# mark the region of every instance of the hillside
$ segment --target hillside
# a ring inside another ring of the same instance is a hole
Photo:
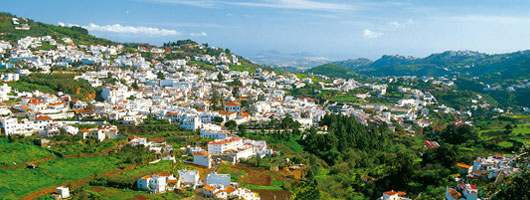
[[[114,44],[114,42],[106,39],[98,38],[89,34],[87,30],[83,28],[75,26],[71,27],[62,27],[43,23],[34,21],[30,19],[18,17],[9,13],[0,12],[0,40],[6,40],[10,41],[15,42],[19,39],[27,36],[31,36],[33,37],[49,35],[55,38],[59,39],[64,37],[68,37],[72,39],[74,43],[81,44]],[[25,23],[29,26],[29,30],[20,29]],[[13,18],[17,18],[19,25],[15,25],[13,22]]]
[[[331,63],[339,66],[344,67],[351,70],[355,70],[361,67],[366,66],[367,66],[373,63],[374,62],[370,60],[365,58],[360,58],[356,59],[351,59],[339,61],[333,62]]]
[[[530,51],[522,51],[504,54],[487,54],[471,51],[448,51],[440,53],[432,54],[424,58],[419,58],[400,56],[391,56],[385,55],[373,62],[369,61],[364,61],[364,65],[356,60],[350,60],[334,62],[334,64],[350,69],[355,70],[356,72],[371,76],[401,76],[405,75],[426,76],[441,76],[450,74],[482,77],[492,81],[511,79],[517,80],[530,78]]]
[[[324,75],[329,77],[344,78],[350,78],[358,76],[359,75],[352,70],[333,64],[325,64],[310,69],[305,72],[309,73],[318,74]]]

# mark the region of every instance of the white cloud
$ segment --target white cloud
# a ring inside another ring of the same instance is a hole
[[[99,25],[91,23],[87,26],[82,27],[90,31],[99,32],[107,32],[111,33],[130,34],[139,35],[152,36],[150,37],[157,36],[163,36],[180,35],[180,33],[174,30],[154,28],[153,27],[135,26],[124,26],[119,24],[109,25]]]
[[[202,33],[190,33],[190,36],[195,37],[203,37],[208,36],[208,34],[204,32],[200,32]]]
[[[72,24],[68,23],[70,24],[66,24],[63,22],[58,22],[58,26],[67,27],[77,26],[80,27],[80,25],[76,24]]]
[[[390,22],[389,24],[395,28],[402,28],[406,27],[410,25],[413,25],[415,23],[412,19],[408,19],[406,22],[402,23],[400,23],[396,21]]]
[[[380,37],[384,35],[383,33],[379,32],[375,32],[368,29],[364,29],[366,30],[363,30],[363,36],[366,38],[372,39]]]

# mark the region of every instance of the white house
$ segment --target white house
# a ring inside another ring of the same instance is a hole
[[[193,153],[193,164],[201,166],[205,166],[206,167],[211,168],[212,161],[211,156],[211,155],[205,152],[195,152],[197,153]]]
[[[215,140],[213,141],[208,143],[208,153],[213,154],[222,154],[226,151],[230,149],[235,149],[242,148],[243,146],[243,139],[238,137],[231,137],[233,138],[229,138],[221,140]]]
[[[401,197],[407,193],[403,192],[400,192],[392,190],[390,191],[384,192],[382,197],[381,197],[377,200],[412,200],[410,199],[405,197]]]
[[[465,184],[458,184],[455,188],[451,188],[447,187],[446,190],[446,200],[459,200],[463,199],[468,200],[477,200],[478,194],[478,190],[476,186],[475,185]]]
[[[200,176],[198,171],[196,170],[188,170],[184,169],[178,171],[179,179],[182,181],[183,187],[192,187],[193,189],[197,189],[196,188],[199,183]]]
[[[144,176],[137,180],[137,188],[141,190],[145,190],[155,194],[162,193],[169,191],[173,191],[175,187],[180,187],[179,183],[177,179],[172,173],[168,171],[163,171],[165,172],[162,172],[151,175]]]
[[[228,134],[229,133],[225,130],[222,130],[220,126],[214,125],[210,125],[206,126],[206,124],[204,128],[200,130],[200,137],[204,138],[219,139],[223,139],[227,138]]]
[[[233,101],[231,101],[225,104],[224,105],[224,110],[228,112],[235,112],[239,114],[241,114],[241,104]]]
[[[207,175],[206,180],[206,184],[209,185],[217,185],[230,186],[230,174],[223,174],[211,173]]]
[[[180,128],[186,130],[194,130],[198,129],[201,125],[201,122],[199,117],[197,116],[191,116],[183,119],[180,125]]]
[[[60,195],[60,197],[64,199],[70,197],[69,189],[70,188],[61,186],[56,188],[56,193]]]

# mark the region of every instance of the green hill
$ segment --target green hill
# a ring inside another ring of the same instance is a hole
[[[356,77],[359,75],[352,70],[339,66],[335,64],[325,64],[310,69],[305,72],[310,73],[324,75],[329,77],[340,78],[351,78]]]
[[[331,63],[339,66],[344,67],[351,70],[355,70],[362,67],[370,65],[374,62],[370,60],[365,58],[360,58],[356,59],[351,59],[340,61],[336,61]]]
[[[512,53],[500,54],[487,54],[471,51],[445,51],[447,52],[432,54],[424,58],[419,58],[400,56],[390,56],[386,55],[373,62],[362,59],[340,61],[332,63],[346,68],[354,70],[359,73],[371,76],[402,76],[406,75],[425,76],[441,76],[454,74],[455,75],[473,77],[480,77],[493,82],[501,82],[505,80],[518,80],[530,78],[530,51],[521,51]]]
[[[72,27],[62,27],[43,23],[34,21],[30,19],[18,17],[9,13],[0,12],[0,39],[15,42],[21,38],[29,36],[35,37],[40,36],[44,36],[49,35],[57,39],[60,39],[64,37],[68,37],[72,39],[76,44],[102,44],[106,45],[115,43],[106,39],[98,38],[89,34],[87,30],[81,27],[74,26]],[[16,29],[17,25],[13,24],[12,18],[18,18],[20,24],[25,24],[29,25],[30,29],[28,30],[24,30]]]

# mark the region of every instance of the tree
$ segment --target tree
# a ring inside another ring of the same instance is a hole
[[[454,124],[450,124],[442,131],[441,135],[441,139],[445,142],[452,144],[458,144],[466,142],[468,140],[475,139],[476,135],[473,133],[473,129],[471,126],[467,125],[462,125],[458,126]]]
[[[223,117],[217,116],[213,118],[213,121],[217,123],[221,123],[225,120],[222,118]]]
[[[501,185],[500,190],[491,199],[508,200],[525,200],[530,199],[530,173],[528,169],[525,169],[521,174],[517,174],[511,175],[507,177],[505,182]]]
[[[242,86],[243,85],[241,81],[238,79],[234,80],[232,83],[232,85],[237,86]]]
[[[311,182],[297,182],[292,185],[293,190],[292,188],[291,194],[292,193],[291,199],[297,200],[314,199],[316,200],[321,198],[321,196],[320,192],[317,188],[315,183]]]
[[[504,133],[507,135],[511,134],[513,130],[513,126],[512,128],[511,124],[507,124],[505,127]]]
[[[232,96],[234,97],[238,97],[239,95],[239,87],[234,87],[232,90]]]
[[[230,120],[228,121],[223,125],[226,127],[231,131],[234,131],[236,129],[237,125],[237,124],[234,120]]]
[[[157,76],[157,78],[161,80],[165,80],[165,76],[162,71],[158,71]]]
[[[134,81],[132,85],[130,86],[134,88],[132,89],[138,90],[139,88],[137,81]]]
[[[217,76],[217,81],[220,81],[218,82],[224,81],[224,77],[222,72],[219,72]]]
[[[246,131],[246,125],[244,124],[240,124],[238,127],[238,128],[240,135],[244,135]]]

